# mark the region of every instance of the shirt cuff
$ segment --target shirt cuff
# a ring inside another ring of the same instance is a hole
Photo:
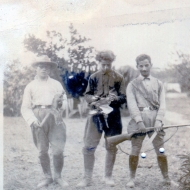
[[[27,121],[27,122],[30,127],[31,127],[32,123],[36,120],[36,118],[32,118]]]
[[[158,120],[162,122],[163,121],[163,117],[165,116],[161,115],[157,115],[156,120]]]
[[[138,115],[133,118],[134,119],[136,123],[143,121],[141,115]]]
[[[86,94],[85,97],[86,102],[88,103],[92,103],[93,102],[92,99],[93,95]]]

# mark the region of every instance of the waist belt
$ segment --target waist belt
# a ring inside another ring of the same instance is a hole
[[[148,111],[158,110],[158,108],[154,107],[139,107],[139,111],[145,111],[150,110]]]
[[[45,109],[49,109],[53,106],[49,105],[36,105],[32,108],[40,108]]]

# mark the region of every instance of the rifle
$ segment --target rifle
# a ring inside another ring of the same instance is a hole
[[[137,129],[136,131],[131,132],[133,133],[127,134],[128,133],[123,134],[110,137],[109,137],[106,139],[107,141],[108,146],[115,146],[127,140],[131,140],[131,138],[139,135],[144,135],[145,133],[139,133]],[[184,124],[180,125],[173,125],[165,126],[164,125],[163,130],[166,129],[177,127],[185,127],[190,126],[190,124]],[[155,130],[155,128],[153,127],[149,127],[147,128],[146,129],[146,133],[150,132]]]

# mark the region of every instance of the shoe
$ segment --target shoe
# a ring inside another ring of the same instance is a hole
[[[104,182],[105,180],[106,185],[113,187],[115,186],[115,184],[112,178],[110,177],[105,177]]]
[[[168,178],[164,178],[163,183],[165,185],[171,185],[171,180]]]
[[[62,188],[70,186],[69,185],[69,184],[61,178],[58,178],[54,180],[57,184],[59,184]]]
[[[47,178],[43,180],[42,179],[42,183],[41,181],[37,186],[37,189],[39,189],[45,186],[47,186],[52,183],[53,183],[53,179],[51,178]]]
[[[130,176],[130,180],[126,185],[127,187],[134,188],[135,186],[135,181],[134,183],[135,179],[135,176],[138,165],[138,163],[139,157],[135,155],[130,155],[129,158],[129,164]]]
[[[130,180],[127,184],[126,186],[132,188],[136,187],[135,186],[134,180],[132,179],[130,179]]]
[[[91,180],[87,179],[84,178],[80,183],[78,183],[76,187],[86,187],[91,185]]]

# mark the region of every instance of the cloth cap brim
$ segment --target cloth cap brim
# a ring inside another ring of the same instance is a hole
[[[33,62],[32,65],[33,67],[37,67],[38,65],[43,64],[49,65],[53,68],[56,68],[58,66],[57,63],[53,62],[41,61],[36,61],[38,62]]]

